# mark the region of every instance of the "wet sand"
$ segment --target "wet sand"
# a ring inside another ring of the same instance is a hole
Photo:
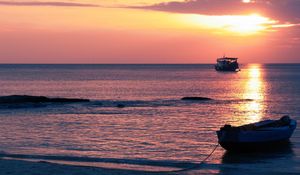
[[[99,174],[103,175],[108,174],[134,174],[192,174],[228,174],[232,175],[247,174],[262,174],[266,175],[283,174],[300,174],[300,160],[296,153],[299,150],[292,144],[289,146],[282,150],[260,153],[232,153],[224,151],[221,147],[218,147],[216,151],[204,164],[195,164],[185,165],[185,168],[158,167],[158,166],[137,165],[127,166],[124,164],[109,163],[85,162],[58,161],[52,160],[23,159],[4,157],[0,160],[0,174],[3,175],[39,175],[37,174],[46,175],[74,175],[72,174],[81,175],[95,175]],[[186,169],[182,171],[178,171],[176,170]]]
[[[120,175],[135,174],[150,174],[146,172],[145,172],[129,170],[121,170],[115,169],[101,168],[93,167],[79,166],[65,165],[46,162],[36,162],[17,160],[12,160],[0,159],[0,174],[3,175],[99,175],[97,174],[106,175],[111,175],[116,174]]]

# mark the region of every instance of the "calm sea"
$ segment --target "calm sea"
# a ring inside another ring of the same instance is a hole
[[[144,165],[174,166],[176,168],[184,168],[200,162],[211,152],[217,141],[215,131],[226,123],[236,125],[254,122],[264,119],[277,119],[286,114],[300,121],[300,64],[273,64],[267,65],[253,64],[241,65],[242,71],[237,73],[226,73],[216,72],[212,65],[0,65],[0,96],[15,95],[28,95],[54,97],[81,98],[87,98],[92,102],[61,104],[23,104],[11,106],[0,105],[0,151],[4,154],[20,154],[43,159],[90,162],[117,163]],[[287,152],[269,155],[263,162],[270,162],[284,166],[284,162],[288,162],[291,170],[300,171],[298,165],[300,161],[300,132],[297,128],[291,140],[291,148]],[[210,160],[213,165],[228,164],[236,157],[227,154],[222,148],[218,148]],[[180,100],[186,96],[208,97],[214,99],[209,101],[190,102]],[[258,163],[261,158],[255,158],[257,166],[265,167],[265,163]],[[118,108],[117,105],[124,105],[124,108]],[[216,172],[223,171],[217,168]]]

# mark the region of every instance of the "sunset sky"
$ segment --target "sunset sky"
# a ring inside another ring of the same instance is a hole
[[[0,0],[0,63],[214,63],[216,58],[224,55],[238,57],[242,63],[263,63],[300,62],[299,52],[300,48],[300,0],[156,0],[27,0]]]

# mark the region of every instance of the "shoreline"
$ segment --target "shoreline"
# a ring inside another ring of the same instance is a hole
[[[234,161],[230,163],[230,162],[217,163],[213,160],[207,162],[200,166],[193,169],[188,170],[180,171],[182,169],[167,169],[170,167],[160,167],[151,167],[155,169],[151,169],[145,170],[139,169],[134,169],[134,167],[128,168],[124,168],[124,164],[117,164],[105,166],[105,164],[101,164],[98,167],[97,162],[74,162],[49,160],[29,159],[23,159],[3,157],[0,160],[0,175],[70,175],[112,175],[116,174],[121,175],[131,175],[166,174],[228,174],[234,175],[245,174],[259,174],[272,175],[277,174],[281,175],[286,174],[299,174],[299,169],[296,162],[285,162],[284,164],[276,161],[274,162],[269,160],[263,163],[247,162],[243,161],[237,162]],[[241,159],[249,159],[243,156],[237,156]],[[288,167],[286,163],[291,163]]]
[[[118,174],[123,175],[134,174],[132,175],[139,174],[154,174],[156,173],[143,171],[133,170],[116,169],[108,168],[102,168],[89,166],[71,165],[62,164],[47,162],[49,161],[40,161],[36,162],[32,161],[17,160],[13,159],[2,159],[1,157],[0,162],[0,175],[38,175],[36,174],[45,175],[69,175],[73,174],[80,175],[78,174],[91,175],[95,175],[99,174],[104,175],[109,175]]]

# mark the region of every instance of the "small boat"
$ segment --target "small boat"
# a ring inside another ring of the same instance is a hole
[[[215,70],[218,71],[231,71],[235,72],[240,71],[238,61],[237,63],[238,58],[232,58],[223,56],[222,58],[218,58],[217,60],[217,64],[215,66]]]
[[[293,133],[297,125],[296,119],[295,121],[288,116],[284,116],[277,120],[266,120],[250,124],[234,127],[230,125],[226,125],[220,129],[217,133],[218,139],[219,144],[225,149],[229,151],[254,151],[267,150],[281,148],[289,143],[289,139]]]

